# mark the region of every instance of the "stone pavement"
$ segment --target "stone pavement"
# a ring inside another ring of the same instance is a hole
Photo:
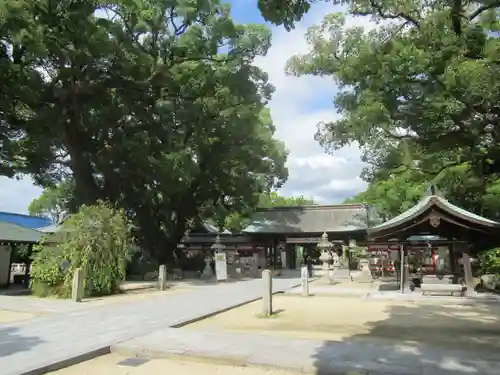
[[[460,304],[479,303],[500,303],[500,295],[491,293],[477,293],[471,296],[460,296],[438,295],[434,296],[422,295],[420,291],[407,291],[403,294],[398,290],[381,291],[377,290],[378,285],[374,284],[372,288],[368,288],[364,289],[346,286],[338,287],[335,285],[318,285],[310,286],[309,291],[311,295],[319,295],[342,296],[357,297],[369,299],[403,301],[433,301],[448,302]],[[286,292],[288,294],[302,294],[301,286],[291,289]]]
[[[80,306],[69,300],[51,299],[42,299],[29,296],[20,296],[0,296],[0,310],[4,310],[11,311],[29,313],[54,313],[67,312],[77,310]]]
[[[120,343],[111,347],[112,351],[123,355],[156,358],[183,356],[244,366],[255,365],[274,367],[308,374],[327,375],[355,374],[386,375],[498,375],[500,366],[500,355],[487,357],[465,352],[450,351],[442,352],[438,349],[429,347],[423,348],[401,345],[378,345],[365,343],[320,341],[304,339],[291,339],[260,335],[209,331],[197,331],[167,328],[144,336]]]
[[[160,328],[176,326],[262,297],[263,287],[261,280],[252,280],[204,287],[190,293],[174,295],[160,295],[147,299],[118,304],[105,305],[89,309],[82,309],[39,317],[24,321],[0,325],[0,375],[42,374],[41,368],[50,368],[55,364],[79,357],[92,352],[103,352],[112,345],[142,335],[152,332]],[[282,291],[301,283],[298,279],[278,279],[273,280],[274,291]]]
[[[445,302],[450,302],[460,304],[471,304],[482,303],[486,304],[491,303],[498,304],[500,301],[500,296],[492,293],[476,293],[475,295],[467,296],[443,296],[437,295],[435,296],[423,295],[418,291],[408,291],[403,294],[399,291],[380,291],[366,294],[365,298],[370,299],[415,301],[428,301],[433,300]]]

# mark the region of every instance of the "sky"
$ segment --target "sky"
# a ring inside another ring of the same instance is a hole
[[[307,53],[308,47],[303,36],[309,26],[320,22],[325,15],[343,10],[330,4],[319,3],[312,6],[311,10],[292,32],[288,32],[282,27],[269,26],[273,35],[272,46],[265,57],[259,57],[255,63],[268,74],[270,82],[275,86],[275,92],[269,104],[273,120],[277,130],[276,137],[284,141],[290,153],[287,162],[290,177],[279,193],[283,195],[302,195],[320,204],[331,203],[341,203],[346,198],[365,190],[366,185],[359,177],[363,165],[360,159],[360,151],[355,147],[346,147],[329,156],[314,139],[317,124],[321,121],[331,121],[338,117],[333,104],[333,99],[337,89],[332,79],[311,76],[293,77],[285,75],[284,68],[288,59],[297,54]],[[29,176],[19,180],[0,177],[0,211],[27,213],[29,203],[41,193],[42,189],[33,185]],[[231,0],[233,19],[239,23],[265,23],[257,8],[257,0]],[[351,18],[346,25],[359,25],[366,21]]]

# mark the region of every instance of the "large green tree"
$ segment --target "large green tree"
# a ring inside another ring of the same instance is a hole
[[[256,205],[259,192],[280,186],[287,176],[285,146],[273,138],[274,127],[265,106],[273,90],[265,74],[253,65],[254,57],[266,53],[270,43],[270,32],[261,25],[237,25],[230,19],[229,6],[217,1],[188,0],[88,1],[84,2],[36,0],[3,2],[0,6],[0,37],[6,48],[1,62],[12,79],[10,85],[11,101],[1,101],[2,130],[9,142],[1,157],[2,163],[13,173],[30,173],[42,186],[53,186],[71,176],[75,185],[74,197],[78,204],[91,204],[102,198],[124,208],[138,229],[137,236],[143,247],[162,262],[171,262],[176,245],[191,223],[211,208],[222,206],[229,210]]]
[[[439,1],[426,2],[416,1],[375,2],[355,1],[350,3],[348,14],[370,17],[383,22],[369,32],[360,27],[344,29],[345,16],[340,14],[328,15],[321,25],[312,27],[306,36],[312,48],[309,54],[293,58],[290,62],[290,71],[296,74],[334,75],[341,88],[335,98],[335,104],[342,117],[335,122],[323,124],[317,138],[330,150],[336,149],[357,141],[365,150],[367,161],[379,161],[371,154],[375,149],[383,159],[404,141],[412,151],[432,157],[437,153],[452,166],[469,160],[477,163],[483,174],[495,173],[498,150],[497,140],[499,67],[497,60],[500,43],[495,34],[497,28],[496,9],[493,5],[479,9],[469,2],[452,3]]]
[[[337,121],[320,124],[316,137],[328,152],[332,152],[352,143],[360,145],[364,161],[370,165],[363,173],[364,178],[378,188],[385,189],[394,182],[388,178],[402,172],[416,186],[425,181],[440,180],[440,187],[451,195],[451,200],[475,211],[489,211],[490,216],[496,212],[498,198],[493,195],[500,170],[500,113],[499,98],[500,48],[498,14],[500,3],[493,1],[391,1],[356,0],[351,2],[335,1],[331,3],[344,5],[347,13],[327,15],[321,24],[310,28],[306,36],[311,48],[310,53],[292,58],[287,69],[290,73],[299,75],[308,74],[333,76],[340,87],[333,101],[340,115]],[[374,22],[370,30],[346,26],[346,15],[363,17]],[[484,208],[486,198],[489,207]],[[462,186],[457,181],[460,177]]]

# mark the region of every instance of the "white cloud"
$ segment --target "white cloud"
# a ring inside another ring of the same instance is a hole
[[[277,129],[276,136],[285,141],[290,152],[288,163],[290,178],[281,190],[283,194],[300,195],[317,200],[320,203],[337,203],[363,190],[367,186],[359,177],[363,164],[360,160],[360,151],[355,147],[347,147],[328,156],[314,139],[318,122],[338,119],[332,101],[337,87],[332,79],[312,76],[297,77],[287,76],[284,72],[286,62],[294,55],[307,53],[309,48],[304,37],[309,26],[321,22],[324,16],[329,13],[338,12],[341,8],[326,4],[313,6],[311,11],[295,30],[287,32],[281,27],[273,28],[273,44],[267,56],[257,61],[258,66],[267,72],[270,80],[276,88],[270,107],[273,119]],[[374,26],[368,18],[347,18],[346,27],[363,26],[370,29]]]
[[[42,189],[34,185],[29,177],[25,177],[19,180],[11,179],[0,175],[0,211],[4,211],[24,214],[28,212],[28,207],[33,198],[37,197],[42,193]]]

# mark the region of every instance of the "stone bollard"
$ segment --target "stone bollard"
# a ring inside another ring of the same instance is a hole
[[[82,269],[81,268],[77,268],[74,272],[72,284],[72,300],[75,302],[81,302],[82,299],[84,294],[84,273]]]
[[[167,269],[166,265],[160,265],[159,268],[158,283],[158,287],[160,291],[163,291],[167,289]]]
[[[338,269],[337,265],[336,267],[335,265],[334,268],[329,270],[328,275],[329,283],[331,284],[335,284],[335,275]]]
[[[309,271],[307,266],[301,268],[301,279],[302,295],[306,297],[309,296]]]
[[[262,302],[263,300],[262,311],[262,316],[272,316],[272,275],[271,270],[266,269],[262,271],[263,291],[263,295]]]

